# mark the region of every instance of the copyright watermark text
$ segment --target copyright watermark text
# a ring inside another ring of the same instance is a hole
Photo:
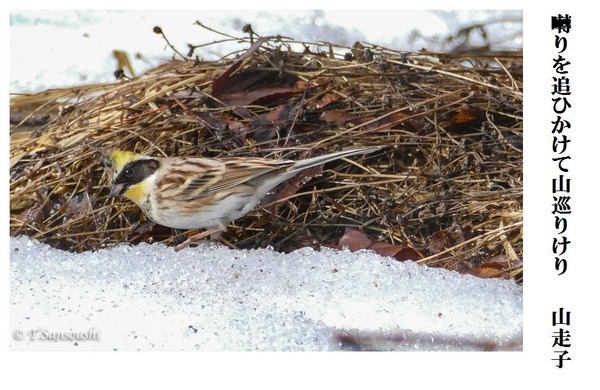
[[[18,329],[13,330],[12,335],[13,339],[20,341],[24,340],[33,341],[70,341],[70,342],[91,340],[92,341],[100,341],[100,331],[94,328],[83,331],[75,331],[71,330],[67,331],[59,331],[41,328],[31,329],[26,330]]]

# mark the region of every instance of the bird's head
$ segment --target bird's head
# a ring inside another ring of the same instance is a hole
[[[105,169],[108,173],[112,185],[110,195],[113,196],[124,196],[135,202],[139,207],[141,202],[145,197],[150,189],[151,179],[160,166],[159,160],[155,158],[142,155],[129,151],[111,150],[104,153],[104,161]]]

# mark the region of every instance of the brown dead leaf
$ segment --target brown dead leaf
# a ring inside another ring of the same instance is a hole
[[[491,258],[489,261],[483,263],[477,267],[470,270],[469,273],[476,276],[484,278],[493,277],[507,277],[509,271],[510,271],[523,266],[523,263],[519,259],[515,260],[509,259],[507,255],[501,254]]]
[[[329,123],[340,124],[351,121],[357,117],[352,115],[345,110],[339,109],[335,110],[331,110],[323,111],[319,117],[319,120]]]
[[[431,254],[435,254],[440,252],[446,249],[450,246],[450,238],[447,230],[446,229],[440,230],[433,234],[429,237],[428,248]]]
[[[308,88],[319,88],[331,83],[331,79],[326,77],[319,77],[306,81],[302,80],[298,80],[295,85],[295,88],[299,90],[304,90]]]
[[[449,122],[444,122],[439,125],[450,132],[457,133],[467,133],[472,131],[480,126],[483,121],[484,116],[482,112],[478,110],[469,108],[461,108],[458,113],[451,118]]]
[[[319,175],[322,171],[322,166],[317,166],[312,168],[301,171],[301,172],[276,188],[273,192],[269,194],[262,199],[260,204],[264,206],[273,204],[273,211],[276,212],[283,203],[278,203],[282,200],[290,197],[294,195],[307,183],[313,178]]]
[[[273,139],[278,134],[280,129],[285,129],[289,128],[288,123],[290,120],[290,112],[292,108],[286,105],[281,105],[275,109],[258,116],[251,122],[250,126],[253,131],[253,136],[256,141],[261,142],[267,141]]]
[[[242,106],[254,104],[267,104],[277,100],[284,99],[302,93],[302,91],[297,90],[293,87],[275,85],[271,85],[252,90],[242,91],[225,94],[219,97],[220,100],[227,105],[236,106]]]
[[[241,134],[246,134],[249,130],[243,123],[232,118],[218,115],[208,112],[202,112],[195,115],[196,120],[202,125],[206,128],[213,131],[223,132],[229,130],[237,132]]]
[[[84,214],[92,213],[93,211],[91,202],[88,193],[79,193],[71,197],[66,203],[66,207],[64,211],[66,217],[71,218],[76,218]]]
[[[341,95],[334,93],[327,93],[316,102],[314,107],[317,109],[320,109],[338,101],[341,99]]]
[[[387,257],[391,257],[399,261],[412,260],[416,260],[424,257],[412,248],[380,241],[375,241],[365,233],[355,228],[346,228],[344,235],[339,240],[337,247],[339,249],[346,247],[353,252],[362,249],[367,249],[373,251],[381,256]]]
[[[217,96],[221,95],[226,89],[231,87],[232,83],[232,79],[231,77],[236,70],[240,68],[243,63],[245,59],[252,55],[255,51],[259,49],[262,44],[268,41],[272,37],[263,37],[256,40],[246,52],[240,56],[236,62],[234,63],[217,78],[213,81],[212,86],[212,95]]]
[[[383,116],[378,119],[374,120],[369,120],[370,123],[364,126],[365,130],[370,131],[368,130],[383,129],[392,129],[396,126],[404,122],[406,117],[403,113],[394,113],[392,114]]]
[[[259,70],[248,70],[241,73],[235,74],[231,76],[223,83],[218,91],[213,91],[213,95],[222,101],[227,100],[227,96],[234,95],[245,91],[251,88],[253,85],[270,83],[270,78],[272,77],[272,73]]]
[[[288,119],[291,107],[287,105],[282,105],[272,110],[260,115],[255,118],[252,122],[252,126],[259,126],[267,124],[274,124],[282,122]]]
[[[152,231],[156,225],[157,224],[151,221],[143,221],[134,231],[134,233],[140,234],[144,234]]]
[[[411,248],[400,245],[391,244],[386,242],[378,241],[367,248],[374,251],[378,254],[385,257],[392,257],[398,261],[413,260],[417,260],[423,257],[418,252]]]
[[[503,270],[504,270],[501,264],[494,262],[488,262],[482,264],[478,267],[471,269],[469,273],[476,276],[483,278],[487,278],[496,277],[500,276]]]
[[[267,213],[260,215],[258,219],[254,222],[252,226],[255,228],[261,228],[271,223],[272,221],[271,215],[270,215]]]
[[[344,235],[340,239],[338,243],[338,248],[342,248],[346,247],[352,252],[362,249],[368,248],[374,241],[370,238],[369,238],[367,234],[357,229],[351,228],[346,228]]]

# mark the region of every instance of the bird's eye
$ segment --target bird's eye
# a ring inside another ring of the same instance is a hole
[[[132,178],[134,174],[134,170],[130,167],[128,167],[124,169],[124,172],[123,172],[126,178]]]

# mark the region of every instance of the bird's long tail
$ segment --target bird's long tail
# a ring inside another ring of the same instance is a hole
[[[290,168],[290,172],[296,172],[326,163],[332,161],[346,157],[362,154],[368,154],[382,149],[380,146],[375,146],[373,147],[365,147],[337,152],[329,154],[319,156],[299,161]]]

